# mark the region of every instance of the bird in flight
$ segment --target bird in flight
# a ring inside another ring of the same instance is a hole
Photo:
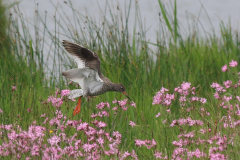
[[[81,87],[81,89],[79,89],[71,90],[68,96],[69,99],[73,99],[79,97],[78,103],[75,109],[74,108],[73,116],[74,116],[80,112],[81,106],[81,98],[84,97],[100,95],[108,91],[115,91],[120,92],[124,94],[131,100],[127,94],[124,85],[119,83],[114,83],[112,82],[102,74],[100,67],[100,60],[97,54],[86,48],[80,45],[71,42],[66,40],[63,40],[63,45],[68,53],[73,57],[78,66],[78,68],[71,69],[67,71],[62,72],[62,75],[74,82],[78,83]]]

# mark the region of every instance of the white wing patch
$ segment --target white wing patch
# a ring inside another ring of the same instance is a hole
[[[70,55],[74,60],[77,64],[78,66],[78,68],[85,68],[86,66],[85,67],[85,62],[78,57],[73,55]]]
[[[85,62],[78,57],[74,55],[71,54],[71,55],[76,63],[77,63],[79,69],[80,68],[85,68],[86,66],[85,67]],[[86,49],[93,54],[94,53],[90,50],[78,44],[74,43],[72,43],[80,47],[81,48],[85,48]]]
[[[95,76],[96,74],[96,80],[103,83],[103,81],[99,76],[98,72],[96,72]]]

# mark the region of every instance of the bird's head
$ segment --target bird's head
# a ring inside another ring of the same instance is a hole
[[[117,84],[116,87],[116,91],[120,92],[126,95],[129,100],[131,101],[130,97],[128,96],[125,90],[125,88],[123,84]]]

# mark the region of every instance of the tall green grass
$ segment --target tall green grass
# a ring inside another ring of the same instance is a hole
[[[53,116],[54,109],[49,104],[47,107],[41,103],[46,100],[48,96],[55,94],[56,88],[64,89],[68,88],[72,89],[76,87],[67,85],[67,81],[61,75],[61,71],[75,67],[72,60],[68,60],[66,51],[63,49],[59,35],[65,35],[70,41],[78,43],[92,50],[97,53],[101,61],[101,68],[104,75],[114,82],[124,84],[128,94],[137,105],[137,109],[131,108],[119,118],[118,124],[114,129],[119,131],[123,136],[122,149],[127,150],[133,149],[137,150],[137,154],[142,155],[142,159],[147,158],[152,159],[153,155],[152,150],[142,149],[138,150],[134,143],[133,139],[150,139],[155,138],[159,143],[158,148],[170,155],[173,149],[172,141],[176,138],[178,131],[173,133],[167,125],[162,125],[163,118],[156,119],[154,118],[157,113],[164,110],[161,106],[152,106],[152,98],[161,87],[169,88],[171,92],[184,81],[191,82],[193,86],[196,86],[198,94],[208,99],[208,108],[214,107],[213,92],[210,86],[213,82],[222,82],[232,77],[231,73],[221,73],[221,67],[233,59],[239,61],[239,44],[238,32],[233,32],[228,28],[221,24],[221,36],[198,37],[190,33],[185,39],[181,33],[181,29],[177,17],[177,5],[175,0],[173,10],[167,11],[163,3],[159,0],[159,6],[161,11],[159,31],[156,44],[147,41],[146,36],[146,30],[142,21],[140,11],[137,3],[132,1],[129,3],[135,3],[135,21],[134,28],[130,28],[129,24],[130,8],[125,8],[125,14],[123,14],[124,10],[117,10],[114,15],[108,2],[106,2],[106,7],[102,14],[103,20],[101,26],[90,17],[83,15],[74,9],[70,1],[63,5],[57,7],[70,7],[73,12],[71,20],[64,12],[57,14],[59,19],[55,19],[56,30],[52,33],[48,28],[46,17],[42,17],[36,12],[36,21],[30,25],[34,26],[35,31],[34,40],[28,29],[28,25],[17,6],[12,7],[17,12],[12,15],[1,7],[0,14],[1,27],[0,34],[1,37],[0,46],[1,55],[0,60],[0,105],[4,113],[0,115],[1,123],[5,124],[16,123],[16,122],[25,128],[35,119],[40,125],[43,121],[38,117],[45,112],[49,118]],[[95,105],[102,101],[106,102],[116,99],[120,100],[126,98],[119,93],[109,92],[88,101],[83,100],[81,113],[73,118],[77,120],[81,118],[85,121],[89,121],[89,117],[95,110]],[[171,110],[173,117],[166,117],[169,121],[180,118],[181,108],[177,101]],[[68,117],[72,117],[72,109],[76,102],[69,102],[70,106],[63,105],[62,110]],[[48,62],[44,60],[43,53],[46,46],[51,47],[46,56],[50,57]],[[134,121],[138,126],[129,132],[128,120]],[[109,119],[105,119],[111,124],[116,118],[110,115]],[[216,110],[212,109],[211,115],[217,119]],[[45,42],[45,37],[51,37],[51,42]],[[17,91],[11,91],[11,86],[17,86]],[[151,45],[157,46],[157,51],[152,50]],[[106,18],[106,13],[110,13],[111,18]],[[194,117],[203,118],[196,115],[191,115]],[[38,26],[44,26],[42,30]],[[63,31],[59,34],[59,28]],[[26,111],[30,108],[31,112]]]

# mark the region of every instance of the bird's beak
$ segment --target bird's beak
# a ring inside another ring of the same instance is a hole
[[[130,101],[132,101],[130,97],[129,97],[125,91],[122,93],[125,94]]]

